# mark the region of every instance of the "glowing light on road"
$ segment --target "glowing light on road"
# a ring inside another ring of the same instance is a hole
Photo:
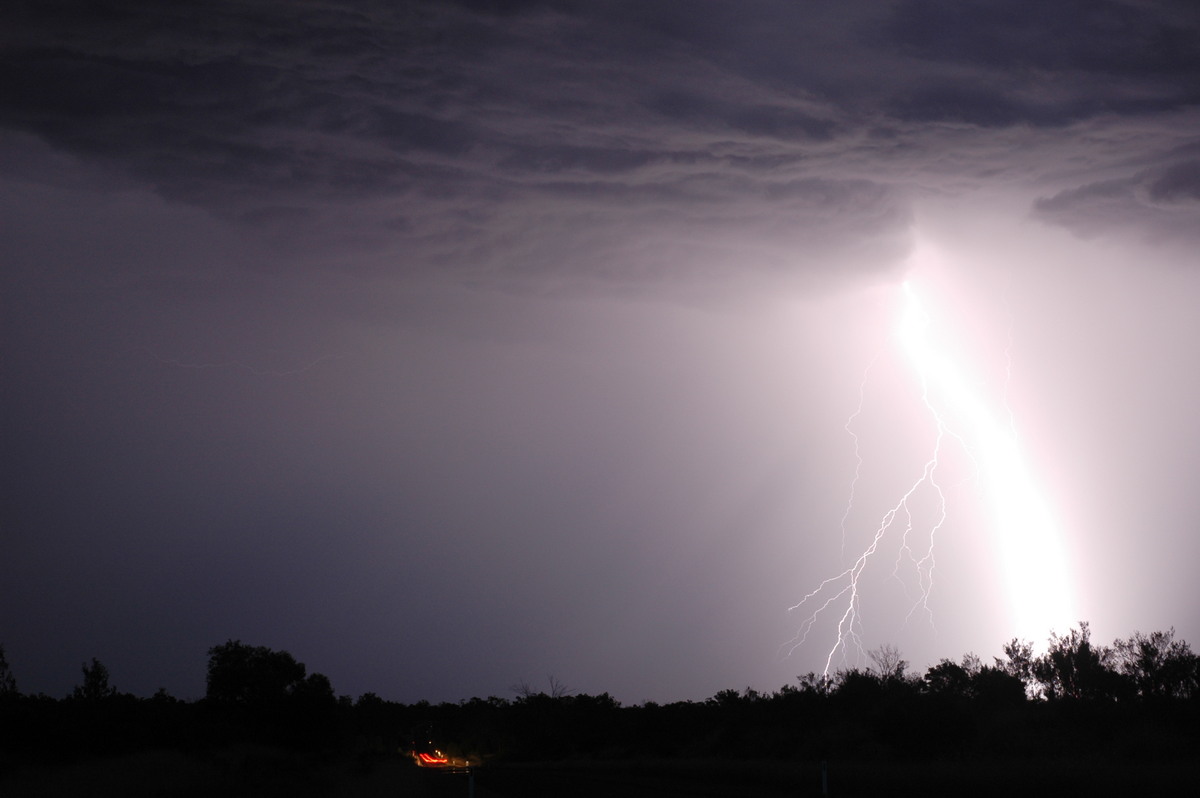
[[[417,764],[424,767],[437,767],[448,766],[450,762],[449,758],[444,755],[439,751],[432,752],[434,753],[422,752],[416,754]]]
[[[821,583],[792,608],[815,607],[790,645],[791,651],[803,644],[821,615],[840,611],[834,643],[826,658],[825,673],[829,672],[837,655],[852,647],[862,654],[860,578],[888,533],[900,534],[899,551],[893,575],[899,579],[902,563],[916,570],[918,594],[908,613],[932,616],[929,605],[935,565],[934,540],[947,521],[946,488],[938,478],[947,445],[959,446],[972,464],[974,480],[982,487],[994,522],[995,548],[999,553],[999,569],[1007,591],[1014,636],[1041,640],[1053,629],[1065,629],[1075,621],[1071,600],[1070,580],[1060,535],[1021,453],[1016,432],[1004,403],[989,404],[983,391],[967,378],[967,370],[953,360],[941,340],[931,333],[931,318],[914,286],[904,283],[904,311],[894,336],[920,383],[922,402],[936,429],[922,471],[881,518],[870,543],[847,569]],[[861,404],[845,427],[854,440],[857,457],[859,440],[851,425],[862,409]],[[913,509],[918,496],[924,501],[922,514]],[[850,509],[849,505],[843,519],[843,546]],[[923,540],[923,550],[913,550],[914,540]],[[858,474],[849,494],[852,507]]]

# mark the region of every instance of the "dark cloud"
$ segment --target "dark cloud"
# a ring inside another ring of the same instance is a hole
[[[650,110],[675,123],[708,132],[738,133],[784,142],[800,143],[806,140],[824,141],[832,138],[837,122],[831,113],[826,118],[819,115],[822,109],[816,103],[778,98],[776,104],[749,104],[704,93],[700,90],[688,91],[681,89],[666,89],[641,101]]]
[[[1066,227],[1080,235],[1094,236],[1118,229],[1135,229],[1145,236],[1178,240],[1193,236],[1200,221],[1200,161],[1184,161],[1137,173],[1130,177],[1094,182],[1038,199],[1034,206],[1034,215],[1043,220]]]
[[[884,31],[884,42],[921,59],[1021,70],[1100,72],[1109,75],[1178,77],[1200,68],[1200,59],[1190,41],[1200,16],[1194,4],[1172,0],[1132,3],[1115,0],[1060,0],[1050,3],[1027,0],[1000,4],[981,0],[906,0],[898,4]],[[1182,85],[1175,87],[1180,92],[1194,91],[1193,87]]]
[[[380,255],[403,250],[409,273],[464,270],[482,274],[544,273],[567,250],[594,252],[571,267],[585,281],[662,272],[658,261],[690,257],[700,238],[744,264],[750,252],[803,273],[872,237],[891,250],[906,220],[911,173],[891,172],[885,162],[846,172],[869,129],[949,120],[982,127],[1059,124],[1103,109],[1162,110],[1190,101],[1196,61],[1182,36],[1196,21],[1181,5],[1007,6],[903,2],[885,14],[857,7],[763,3],[763,14],[736,13],[725,3],[699,3],[685,14],[666,3],[617,4],[603,9],[576,3],[361,4],[335,10],[320,4],[223,3],[150,9],[142,4],[49,2],[12,5],[0,71],[13,90],[0,109],[0,121],[86,157],[109,162],[159,191],[283,240],[303,240],[310,255],[351,245]],[[840,225],[787,188],[820,183],[861,197],[836,203]],[[518,243],[539,236],[563,244]]]
[[[1156,204],[1169,207],[1175,206],[1194,207],[1200,199],[1200,161],[1188,161],[1165,168],[1152,179],[1145,187],[1145,193],[1148,200]]]
[[[994,126],[1018,123],[1057,124],[1100,113],[1160,111],[1196,103],[1200,74],[1200,56],[1190,43],[1200,22],[1200,14],[1193,3],[1169,1],[1132,4],[1118,0],[1008,3],[913,0],[898,4],[892,17],[879,33],[879,45],[922,63],[965,72],[955,87],[931,92],[915,85],[912,95],[902,96],[894,106],[917,118],[952,119]]]
[[[705,56],[668,56],[668,70],[645,87],[629,81],[627,31],[572,7],[464,6],[465,14],[435,4],[337,15],[310,4],[283,12],[273,5],[217,4],[191,26],[187,12],[115,4],[75,19],[63,4],[25,8],[24,33],[6,52],[3,67],[19,90],[2,110],[5,124],[35,133],[59,147],[114,164],[168,197],[195,204],[314,254],[357,245],[365,253],[403,251],[408,273],[540,274],[563,268],[565,251],[590,254],[569,260],[583,283],[663,274],[664,263],[692,258],[705,246],[726,254],[715,259],[746,264],[745,254],[765,252],[780,270],[803,270],[840,247],[858,248],[865,235],[891,249],[904,224],[901,193],[858,177],[807,176],[804,142],[829,142],[836,118],[808,99],[711,86],[703,75],[688,74]],[[783,187],[807,180],[840,186],[836,193],[863,192],[861,200],[837,201],[848,236],[840,239],[823,210]],[[653,57],[662,41],[700,33],[662,25],[678,15],[652,13],[644,20],[646,41],[634,61]],[[378,209],[397,202],[413,206],[396,215]],[[491,18],[498,11],[518,18],[500,25]],[[713,208],[739,206],[734,219]],[[847,223],[862,208],[860,224]]]

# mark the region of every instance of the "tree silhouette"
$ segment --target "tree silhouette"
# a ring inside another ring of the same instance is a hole
[[[520,680],[510,688],[522,699],[528,699],[541,694],[556,699],[560,699],[570,696],[574,691],[551,674],[547,676],[549,684],[549,692],[536,689],[525,680]]]
[[[497,764],[525,761],[701,757],[710,759],[867,760],[914,755],[923,758],[993,756],[1090,758],[1120,763],[1123,755],[1160,757],[1170,766],[1160,782],[1193,769],[1194,731],[1200,660],[1173,631],[1135,634],[1108,647],[1095,645],[1086,622],[1063,636],[1051,635],[1047,653],[1036,657],[1030,644],[1013,639],[992,666],[969,653],[958,661],[943,659],[919,677],[909,672],[894,646],[873,651],[872,668],[840,671],[833,677],[811,673],[775,692],[721,690],[707,700],[623,706],[609,695],[574,694],[552,677],[543,690],[522,683],[513,701],[492,697],[454,703],[402,705],[365,692],[356,702],[338,700],[327,676],[310,672],[289,653],[232,640],[209,649],[206,697],[196,702],[174,699],[163,689],[147,700],[116,692],[106,667],[95,658],[83,664],[83,682],[64,700],[42,695],[19,696],[0,647],[0,696],[15,697],[0,705],[0,765],[23,761],[64,762],[75,756],[119,756],[143,750],[200,750],[215,746],[305,754],[287,762],[323,761],[326,754],[358,752],[360,765],[397,748],[402,739],[434,743],[445,751]],[[511,794],[543,794],[537,790],[512,789]]]
[[[936,665],[929,668],[923,678],[924,691],[929,694],[974,702],[977,706],[994,707],[1019,705],[1026,700],[1026,684],[1017,674],[1025,671],[1024,663],[1005,668],[997,659],[997,666],[984,666],[975,654],[966,654],[961,665],[945,658]],[[1027,653],[1031,658],[1031,650],[1014,641],[1005,648],[1011,651],[1018,663],[1023,663]],[[1032,658],[1028,665],[1032,669]]]
[[[874,664],[873,672],[883,680],[902,679],[908,666],[908,662],[904,660],[898,648],[890,644],[885,644],[868,652],[868,655]]]
[[[329,679],[321,673],[307,674],[305,665],[297,661],[290,653],[230,640],[209,650],[205,700],[229,726],[227,733],[234,736],[245,735],[261,741],[310,750],[326,748],[334,744],[338,732],[336,718],[338,702]]]
[[[288,652],[246,645],[237,640],[231,640],[208,651],[209,656],[206,681],[206,698],[217,704],[259,707],[279,703],[303,687],[307,669]]]
[[[1038,691],[1033,672],[1034,661],[1033,646],[1031,642],[1021,640],[1013,638],[1001,648],[1006,658],[994,658],[996,668],[1006,674],[1020,680],[1025,689],[1028,696],[1035,697]]]
[[[1131,681],[1134,691],[1144,700],[1159,701],[1170,699],[1188,699],[1198,694],[1198,659],[1185,641],[1174,639],[1175,632],[1172,627],[1168,632],[1154,632],[1148,635],[1137,632],[1127,640],[1117,640],[1114,645],[1115,658],[1119,672]]]
[[[929,668],[923,678],[925,691],[929,693],[959,698],[969,698],[973,693],[972,674],[964,667],[948,659],[942,659],[938,664]]]
[[[1047,653],[1033,661],[1033,674],[1045,692],[1046,698],[1053,701],[1062,699],[1084,701],[1117,698],[1120,691],[1120,678],[1113,667],[1115,661],[1112,648],[1093,646],[1090,637],[1090,629],[1087,622],[1082,622],[1063,637],[1052,632]]]
[[[977,705],[995,708],[1019,706],[1027,700],[1027,690],[1026,683],[1016,676],[999,667],[983,666],[971,677],[971,694]]]
[[[18,694],[16,682],[14,677],[7,662],[3,645],[0,645],[0,700],[3,700],[16,697]]]
[[[91,663],[82,663],[83,683],[75,687],[72,696],[74,698],[92,702],[110,698],[117,694],[117,689],[109,684],[109,671],[98,659],[92,658]]]

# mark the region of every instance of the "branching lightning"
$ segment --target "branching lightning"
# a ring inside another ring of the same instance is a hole
[[[868,365],[859,386],[857,407],[847,420],[843,428],[853,442],[855,461],[855,469],[845,509],[840,522],[841,538],[841,560],[845,559],[846,528],[848,520],[854,508],[856,491],[861,475],[863,460],[861,453],[859,437],[854,429],[854,423],[863,410],[867,380],[878,358],[878,354]]]
[[[837,618],[836,634],[825,660],[825,675],[835,666],[835,659],[864,655],[861,596],[864,576],[885,539],[895,537],[898,551],[891,576],[900,583],[909,601],[908,621],[918,614],[933,625],[930,601],[934,588],[935,540],[949,518],[947,491],[952,486],[942,474],[947,445],[959,448],[969,464],[967,480],[980,484],[990,505],[1001,569],[1008,591],[1014,630],[1018,636],[1037,636],[1074,622],[1060,538],[1020,453],[1013,418],[1007,404],[1007,389],[997,408],[989,407],[982,390],[971,382],[931,331],[931,319],[913,285],[903,284],[904,310],[893,336],[918,381],[922,405],[931,422],[932,438],[921,470],[880,518],[867,546],[843,570],[821,582],[789,610],[810,609],[787,648],[789,654],[806,643],[818,621],[829,614]],[[855,425],[864,408],[865,388],[875,361],[864,371],[857,406],[844,426],[854,445],[855,471],[841,525],[844,562],[848,522],[853,512],[864,462]],[[1005,374],[1011,376],[1010,346],[1005,349]]]

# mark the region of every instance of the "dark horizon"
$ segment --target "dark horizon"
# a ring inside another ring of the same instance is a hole
[[[1023,686],[1015,695],[1036,702],[1081,698],[1062,690],[1077,687],[1070,679],[1084,678],[1090,691],[1084,698],[1097,701],[1178,699],[1183,702],[1200,696],[1200,658],[1174,628],[1146,632],[1136,631],[1109,644],[1094,638],[1089,622],[1082,622],[1061,633],[1052,633],[1043,646],[1017,637],[1000,644],[1001,655],[983,658],[971,650],[924,666],[909,661],[901,650],[888,643],[864,653],[866,663],[822,674],[811,670],[770,691],[728,686],[708,696],[684,698],[672,703],[719,702],[732,696],[747,700],[791,695],[794,690],[835,692],[861,677],[900,680],[927,692],[965,689],[963,680],[988,678],[995,673],[1005,674]],[[225,701],[237,692],[236,683],[213,678],[218,663],[245,665],[251,652],[263,664],[266,681],[282,679],[280,689],[315,682],[317,692],[338,703],[384,702],[404,705],[372,690],[356,695],[340,693],[326,675],[292,653],[232,638],[208,648],[204,664],[206,688],[201,696],[176,696],[160,687],[151,695],[137,696],[118,687],[106,665],[95,657],[80,664],[81,680],[61,700],[122,698]],[[499,700],[507,703],[535,698],[601,698],[615,706],[651,706],[660,703],[647,700],[628,705],[612,697],[607,690],[592,694],[578,690],[549,673],[544,680],[521,679],[508,687],[511,697],[493,694],[472,696],[439,702],[417,699],[412,705],[459,704]],[[0,701],[24,698],[38,700],[59,698],[39,692],[23,691],[9,653],[0,641]]]
[[[884,791],[938,795],[1062,794],[1123,795],[1139,791],[1186,793],[1195,786],[1200,657],[1170,632],[1135,634],[1108,647],[1097,643],[1083,624],[1051,640],[1044,655],[1013,640],[993,665],[968,656],[913,674],[895,649],[884,647],[871,653],[872,666],[823,678],[813,673],[774,692],[726,689],[701,702],[621,704],[609,695],[576,693],[551,680],[549,692],[527,686],[512,700],[489,697],[455,703],[399,705],[368,693],[353,701],[338,697],[326,676],[305,670],[289,653],[230,640],[209,650],[204,700],[188,703],[163,694],[139,700],[113,689],[101,662],[85,663],[82,684],[63,701],[16,695],[0,661],[0,786],[13,795],[73,794],[89,788],[97,795],[342,794],[505,795],[780,795],[872,795]]]

